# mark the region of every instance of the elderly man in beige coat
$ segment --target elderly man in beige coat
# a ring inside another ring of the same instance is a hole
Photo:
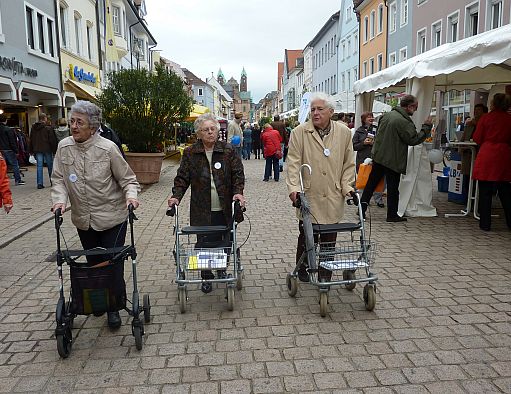
[[[301,164],[309,164],[313,170],[310,176],[307,171],[302,172],[304,191],[310,204],[313,223],[322,224],[330,224],[339,223],[343,217],[345,197],[349,195],[354,190],[352,186],[355,178],[355,161],[350,129],[344,124],[329,120],[334,112],[335,104],[331,96],[323,93],[312,94],[310,120],[294,129],[291,134],[287,159],[288,164],[286,181],[290,198],[295,204],[297,197],[297,193],[301,191],[299,176]],[[299,223],[299,233],[296,256],[297,264],[305,248],[305,238],[302,219]],[[321,242],[335,242],[337,233],[321,234]],[[298,276],[301,281],[308,281],[307,267],[302,265],[298,272]],[[327,281],[331,280],[331,272],[320,266],[319,277]]]

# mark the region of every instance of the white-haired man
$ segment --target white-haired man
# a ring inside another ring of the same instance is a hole
[[[290,198],[295,204],[297,197],[297,193],[301,191],[299,178],[300,166],[308,163],[312,169],[312,176],[306,170],[303,174],[304,189],[310,204],[313,223],[322,224],[330,224],[339,223],[343,217],[345,196],[349,196],[353,189],[355,173],[355,159],[351,136],[351,131],[345,124],[331,120],[334,110],[335,104],[331,96],[323,93],[312,94],[311,103],[310,120],[294,129],[291,134],[287,159],[287,177],[286,181]],[[297,264],[305,248],[305,239],[302,220],[300,220],[296,259]],[[337,233],[321,234],[321,242],[335,242]],[[298,276],[301,281],[308,281],[307,267],[303,265],[298,272]],[[329,281],[331,277],[331,272],[320,267],[319,278]]]

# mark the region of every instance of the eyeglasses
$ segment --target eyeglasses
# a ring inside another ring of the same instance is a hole
[[[214,132],[218,131],[216,126],[212,126],[208,128],[202,128],[199,130],[205,133],[209,131]]]
[[[327,109],[326,107],[311,107],[311,111],[310,109],[311,113],[317,112],[315,111],[321,112]]]
[[[80,119],[76,119],[72,118],[69,120],[69,125],[72,126],[74,125],[72,124],[76,124],[76,127],[80,128],[84,128],[85,127],[89,124]]]

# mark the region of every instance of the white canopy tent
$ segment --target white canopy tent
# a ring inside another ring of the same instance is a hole
[[[355,82],[354,89],[356,96],[356,121],[360,120],[360,114],[365,111],[371,111],[375,91],[404,91],[417,97],[419,102],[419,107],[413,118],[418,130],[426,117],[430,114],[433,95],[435,90],[441,91],[470,89],[475,90],[489,90],[496,86],[511,84],[511,24],[456,42],[445,44]],[[431,205],[432,189],[430,166],[425,146],[421,145],[409,148],[408,154],[407,173],[401,180],[400,189],[399,214],[411,216],[436,216],[436,209]]]

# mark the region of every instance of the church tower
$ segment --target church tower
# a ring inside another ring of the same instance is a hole
[[[247,92],[247,74],[244,68],[244,66],[241,74],[240,87],[240,91],[243,92]]]
[[[217,76],[217,80],[221,86],[225,85],[225,78],[223,73],[220,67]]]

